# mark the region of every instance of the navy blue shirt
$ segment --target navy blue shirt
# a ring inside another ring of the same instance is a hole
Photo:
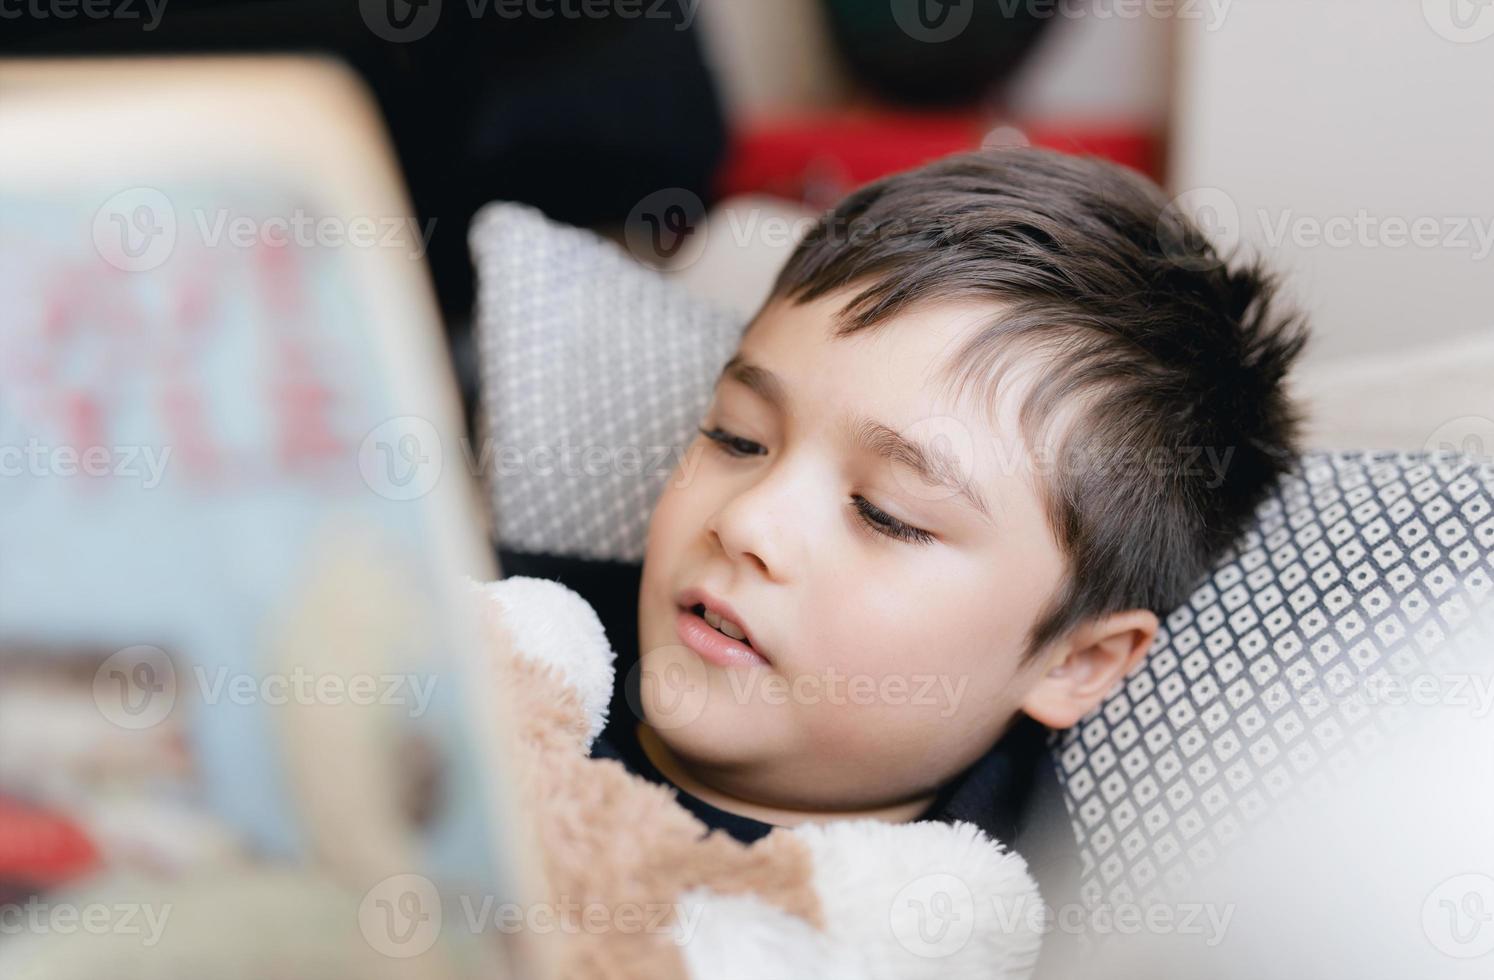
[[[1046,750],[1047,730],[1023,715],[992,750],[942,787],[925,811],[914,819],[953,822],[959,820],[971,822],[999,841],[1012,842],[1021,827],[1024,807]],[[775,825],[725,811],[675,786],[652,763],[637,740],[637,719],[627,710],[614,716],[592,746],[591,757],[616,759],[630,771],[650,781],[674,788],[679,802],[711,830],[723,830],[739,841],[750,843],[770,833]]]

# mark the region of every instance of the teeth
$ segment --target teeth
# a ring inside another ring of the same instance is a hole
[[[746,634],[733,622],[725,619],[713,610],[705,609],[704,617],[710,625],[731,638],[742,640],[746,640]]]

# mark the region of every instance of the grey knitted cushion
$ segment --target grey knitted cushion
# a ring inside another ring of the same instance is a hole
[[[1437,669],[1445,640],[1464,631],[1477,609],[1487,610],[1494,567],[1494,466],[1463,457],[1350,452],[1306,455],[1263,504],[1253,525],[1180,609],[1170,612],[1149,656],[1093,714],[1054,742],[1084,865],[1087,901],[1141,901],[1209,864],[1253,819],[1376,744],[1397,714],[1368,693],[1386,679]],[[592,233],[553,224],[527,206],[494,203],[477,215],[470,233],[480,281],[478,318],[486,425],[510,465],[491,457],[492,503],[500,545],[513,550],[587,559],[641,562],[649,509],[708,404],[715,376],[734,349],[742,322],[691,297]]]

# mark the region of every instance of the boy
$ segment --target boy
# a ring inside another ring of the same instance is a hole
[[[1242,527],[1294,451],[1298,419],[1281,382],[1306,337],[1299,318],[1274,312],[1271,281],[1256,268],[1231,270],[1143,177],[1104,162],[1030,149],[1001,149],[953,156],[858,189],[819,221],[796,249],[722,374],[692,450],[705,452],[687,483],[672,477],[652,513],[639,595],[638,716],[618,711],[594,752],[679,789],[681,801],[709,825],[750,841],[776,827],[826,819],[970,820],[1029,858],[1040,884],[1073,854],[1034,858],[1023,841],[1036,820],[1072,847],[1062,806],[1033,819],[1037,799],[1057,800],[1047,735],[1075,724],[1116,687],[1152,644],[1160,617],[1179,604]]]

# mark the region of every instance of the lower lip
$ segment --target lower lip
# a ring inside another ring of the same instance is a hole
[[[681,641],[704,659],[723,667],[742,666],[767,666],[767,660],[744,643],[731,639],[714,628],[702,617],[687,609],[678,609],[675,629]]]

